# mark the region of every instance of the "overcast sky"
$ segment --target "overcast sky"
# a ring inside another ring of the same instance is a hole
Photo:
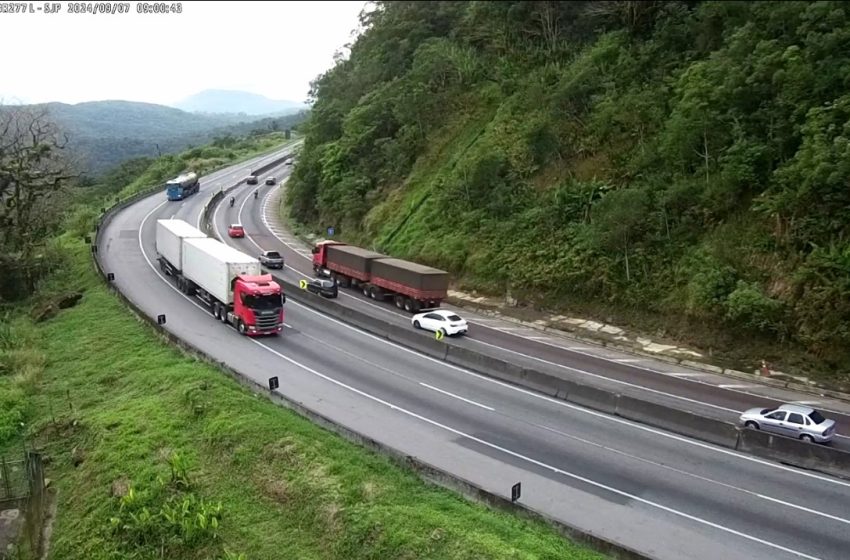
[[[0,101],[31,103],[58,101],[69,103],[113,99],[171,104],[205,89],[232,89],[248,91],[279,100],[305,101],[311,80],[332,66],[334,52],[353,41],[352,32],[359,28],[358,15],[366,3],[362,1],[312,2],[293,1],[281,2],[165,2],[168,6],[182,5],[182,14],[138,14],[136,2],[130,2],[130,13],[118,14],[67,13],[70,2],[62,1],[60,13],[0,13]],[[42,6],[45,2],[32,2],[33,6]]]

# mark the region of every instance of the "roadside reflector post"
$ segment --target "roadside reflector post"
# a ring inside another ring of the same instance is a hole
[[[270,391],[273,391],[279,388],[279,380],[277,376],[276,376],[269,378],[268,383]]]
[[[158,325],[162,325],[166,323],[166,316],[165,314],[161,314],[157,316],[157,323]]]
[[[520,498],[521,494],[521,482],[518,482],[512,486],[511,493],[511,500],[512,502],[516,502]]]
[[[444,336],[444,335],[442,330],[438,330],[437,332],[436,330],[435,337],[437,341],[439,341],[443,340]]]
[[[114,273],[110,272],[111,273],[107,273],[107,280],[110,282],[114,281],[115,277]]]
[[[307,288],[307,282],[305,279],[301,279],[299,283],[299,285],[302,290],[306,290]]]

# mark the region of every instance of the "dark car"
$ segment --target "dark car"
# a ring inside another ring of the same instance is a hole
[[[261,264],[273,269],[282,269],[284,266],[284,260],[280,253],[276,251],[265,251],[257,257]]]
[[[270,176],[265,180],[265,184],[268,185],[274,185],[276,181],[276,179],[274,176]]]
[[[327,279],[314,278],[307,281],[307,291],[329,298],[336,298],[338,295],[338,289],[337,285],[333,280]]]
[[[246,182],[250,185],[254,185],[258,184],[258,178],[254,175],[252,175],[248,177]]]

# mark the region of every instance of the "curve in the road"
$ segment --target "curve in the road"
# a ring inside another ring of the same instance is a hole
[[[499,494],[521,479],[526,503],[535,509],[658,558],[715,558],[720,556],[756,558],[841,558],[848,544],[846,506],[850,485],[837,480],[770,463],[558,401],[426,357],[327,318],[288,299],[287,328],[280,339],[248,340],[215,320],[159,274],[152,262],[155,218],[168,217],[171,210],[155,199],[145,199],[117,214],[105,231],[101,256],[117,274],[115,284],[141,309],[152,316],[166,308],[170,313],[166,328],[251,378],[263,381],[271,372],[281,376],[281,391],[308,407],[404,453],[417,456]],[[191,222],[198,219],[206,197],[183,203],[174,215]],[[223,206],[218,219],[226,219],[230,209]],[[126,230],[136,233],[128,244]]]

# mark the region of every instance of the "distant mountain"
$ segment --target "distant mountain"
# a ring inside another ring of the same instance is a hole
[[[287,114],[294,113],[307,108],[306,104],[297,102],[281,100],[274,100],[258,94],[248,92],[231,90],[205,90],[176,103],[174,106],[185,111],[212,114],[237,114],[256,115]]]
[[[53,103],[23,106],[34,109],[47,109],[50,118],[69,136],[69,149],[81,163],[82,170],[95,176],[130,158],[177,152],[191,145],[197,145],[210,141],[215,136],[229,134],[246,134],[257,128],[265,130],[280,130],[290,127],[304,119],[306,115],[293,115],[280,119],[263,119],[253,116],[233,114],[206,115],[189,113],[175,108],[155,104],[121,101],[99,101],[75,104]],[[13,107],[0,105],[0,110],[20,108],[20,104]]]

